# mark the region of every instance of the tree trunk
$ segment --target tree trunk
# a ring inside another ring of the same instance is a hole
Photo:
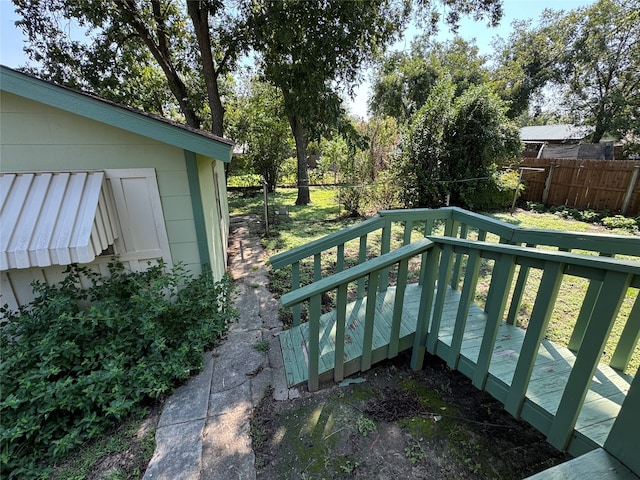
[[[308,174],[307,151],[307,133],[300,117],[296,115],[288,115],[288,119],[292,130],[296,146],[297,166],[297,178],[298,194],[295,205],[308,205],[310,202],[309,179]]]
[[[200,128],[201,122],[199,117],[191,104],[187,88],[177,72],[172,62],[165,30],[164,20],[161,15],[157,2],[153,2],[154,12],[156,18],[158,43],[157,44],[148,26],[140,20],[141,16],[138,10],[137,3],[133,0],[116,0],[115,4],[127,22],[136,32],[149,49],[163,71],[167,80],[169,88],[176,99],[188,125],[195,128]]]
[[[218,74],[213,58],[209,28],[209,14],[207,6],[201,2],[187,1],[187,9],[192,21],[199,47],[200,52],[204,78],[207,92],[208,103],[211,111],[211,132],[216,135],[221,137],[223,136],[224,114],[224,108],[221,101],[217,82]]]

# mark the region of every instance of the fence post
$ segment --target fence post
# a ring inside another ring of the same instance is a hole
[[[542,202],[543,204],[547,204],[548,199],[550,190],[552,183],[552,179],[556,164],[552,163],[551,163],[549,167],[549,172],[545,181],[545,184],[542,197]]]
[[[621,210],[621,215],[626,215],[626,213],[630,203],[634,188],[640,172],[640,166],[635,166],[631,176],[631,178],[624,197],[623,204]]]

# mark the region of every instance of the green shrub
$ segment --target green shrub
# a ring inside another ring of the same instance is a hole
[[[1,470],[9,478],[42,478],[46,473],[45,464],[59,458],[88,439],[100,435],[109,425],[140,408],[150,399],[156,399],[202,368],[202,352],[218,340],[236,314],[228,305],[231,289],[229,278],[215,283],[209,274],[193,278],[179,265],[168,273],[162,263],[143,272],[126,273],[120,263],[109,265],[111,275],[107,279],[83,267],[71,266],[62,282],[54,286],[38,282],[33,284],[37,298],[14,313],[5,306],[0,311],[6,319],[0,333],[2,363],[0,367]],[[90,288],[81,289],[82,282]]]
[[[609,228],[617,228],[631,230],[637,229],[640,225],[634,218],[628,218],[621,215],[614,215],[616,216],[602,218],[602,224]]]

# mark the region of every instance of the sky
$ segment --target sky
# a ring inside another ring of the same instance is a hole
[[[469,19],[465,19],[461,22],[458,35],[467,40],[475,39],[481,54],[490,54],[493,37],[507,38],[511,30],[511,23],[515,20],[525,20],[530,19],[536,22],[544,9],[549,8],[555,10],[569,10],[593,4],[596,0],[504,0],[503,5],[504,15],[498,27],[489,29],[484,22],[474,22]],[[27,60],[22,50],[25,39],[20,31],[15,27],[14,22],[19,18],[14,12],[15,7],[10,0],[0,0],[0,64],[10,67],[15,68],[25,65]],[[348,102],[349,109],[353,115],[363,118],[367,118],[367,101],[370,90],[370,85],[365,79],[370,75],[364,74],[365,82],[355,90],[355,97]],[[409,30],[403,41],[397,43],[394,48],[401,50],[409,48],[411,37],[416,34],[415,30]],[[452,34],[444,26],[438,38],[442,41],[452,38]]]

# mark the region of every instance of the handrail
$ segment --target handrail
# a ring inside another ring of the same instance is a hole
[[[283,307],[289,307],[297,304],[309,299],[315,295],[324,293],[332,290],[343,284],[350,283],[366,276],[375,271],[383,269],[397,263],[402,260],[409,258],[422,253],[430,248],[435,243],[428,239],[422,239],[409,245],[404,246],[382,256],[373,259],[369,261],[320,280],[308,285],[292,291],[286,294],[281,297],[281,303]]]
[[[380,217],[373,217],[360,223],[346,228],[310,242],[306,244],[272,256],[269,260],[273,268],[279,269],[337,246],[372,232],[380,228],[384,225],[384,220]]]
[[[477,250],[491,258],[495,258],[499,254],[508,254],[540,261],[554,261],[567,264],[566,274],[578,276],[588,276],[585,269],[597,269],[621,272],[640,276],[640,262],[626,259],[613,258],[602,256],[583,255],[578,253],[522,247],[517,245],[499,244],[483,241],[472,241],[456,238],[436,236],[426,237],[439,244],[460,247],[466,253],[471,250]],[[632,287],[640,287],[640,285],[633,284]]]

